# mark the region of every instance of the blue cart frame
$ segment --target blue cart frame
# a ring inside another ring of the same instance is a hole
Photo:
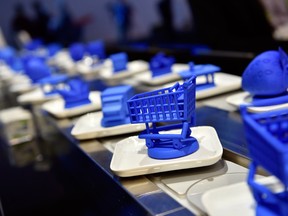
[[[195,100],[196,78],[197,77],[193,76],[181,85],[177,82],[174,86],[158,90],[135,95],[127,102],[131,123],[146,123],[146,131],[142,132],[138,137],[146,140],[146,145],[148,148],[148,155],[153,158],[162,159],[166,159],[180,157],[190,154],[198,150],[199,146],[197,141],[191,134],[190,126],[195,124]],[[182,121],[181,126],[178,124],[172,124],[167,126],[157,127],[155,123],[162,122],[177,122]],[[169,130],[182,127],[182,131],[181,134],[160,133],[160,132]],[[149,123],[152,123],[152,128],[149,127]]]

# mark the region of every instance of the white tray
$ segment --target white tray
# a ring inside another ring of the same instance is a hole
[[[254,199],[246,182],[238,183],[210,190],[204,193],[202,197],[202,202],[209,216],[244,216],[242,215],[248,216],[252,216],[256,215],[255,209],[256,205]],[[283,191],[283,185],[279,184],[276,178],[272,177],[268,177],[266,178],[262,178],[256,181],[262,184],[270,186],[272,191],[277,192]]]
[[[184,157],[174,159],[164,160],[159,160],[150,158],[147,153],[147,149],[144,139],[139,139],[138,136],[129,137],[117,143],[115,148],[110,167],[117,175],[124,177],[141,175],[161,172],[191,168],[206,166],[211,165],[217,162],[221,158],[223,151],[222,147],[217,134],[214,128],[206,126],[198,127],[191,128],[192,132],[192,136],[196,138],[199,143],[199,147],[198,151],[194,153]],[[171,130],[173,131],[168,131],[168,133],[181,133],[181,130]]]
[[[242,105],[247,105],[252,102],[252,98],[250,94],[247,92],[243,92],[233,95],[230,96],[226,98],[226,102],[230,104],[239,108],[241,104]],[[256,113],[265,112],[271,111],[288,107],[288,103],[284,103],[286,104],[273,105],[269,106],[254,107],[252,106],[247,108],[248,111],[252,113]]]
[[[25,83],[17,83],[19,84],[14,84],[10,86],[9,91],[9,92],[17,94],[22,94],[33,90],[39,86],[37,84]]]
[[[79,72],[84,78],[88,79],[92,79],[99,76],[99,73],[105,68],[112,68],[112,64],[111,60],[107,59],[103,62],[104,63],[92,65],[88,63],[83,60],[77,63],[76,67]]]
[[[144,73],[138,74],[134,76],[132,77],[141,84],[147,85],[150,86],[157,86],[162,85],[176,81],[180,80],[182,79],[180,75],[178,73],[189,69],[189,68],[188,64],[183,64],[177,63],[172,66],[172,69],[171,73],[165,74],[160,76],[152,77],[152,73],[151,71],[147,71]]]
[[[123,134],[131,133],[144,130],[146,128],[144,124],[127,124],[116,126],[110,127],[106,127],[106,128],[101,126],[101,120],[103,116],[103,114],[100,110],[99,112],[89,113],[79,118],[79,119],[73,128],[71,132],[72,136],[79,140],[97,138],[111,136]]]
[[[39,88],[36,89],[31,91],[23,94],[17,97],[17,102],[20,104],[36,104],[43,103],[52,99],[56,99],[60,97],[60,95],[59,94],[45,95],[41,89]]]
[[[100,77],[106,81],[115,81],[123,79],[148,70],[149,66],[147,62],[142,60],[136,60],[134,61],[128,62],[127,66],[127,70],[116,73],[113,72],[113,68],[103,68],[100,72]]]
[[[90,92],[89,97],[92,103],[81,106],[75,107],[69,109],[65,109],[65,101],[61,98],[56,99],[45,103],[42,105],[42,109],[55,116],[59,118],[62,118],[71,117],[75,116],[94,111],[102,109],[101,108],[101,103],[100,92],[96,91],[92,91],[94,92]]]
[[[220,72],[216,72],[214,78],[215,86],[210,88],[200,90],[196,91],[196,99],[202,99],[213,96],[221,94],[230,92],[241,88],[241,77],[234,75],[229,74]],[[139,90],[141,92],[146,92],[169,87],[174,85],[176,81],[174,82],[166,83],[166,84],[158,86],[149,86],[141,84],[140,85],[134,84],[135,88]],[[196,82],[197,83],[199,84],[204,82],[205,78],[206,77],[199,76],[201,77],[197,77]],[[184,82],[182,80],[178,82],[181,84]],[[133,84],[130,80],[130,83],[127,84]]]

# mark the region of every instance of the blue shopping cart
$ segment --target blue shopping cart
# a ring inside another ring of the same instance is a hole
[[[253,193],[254,198],[257,202],[256,215],[258,216],[267,215],[271,216],[278,215],[284,216],[288,215],[288,109],[282,109],[260,113],[249,113],[248,107],[245,106],[241,107],[241,112],[244,123],[249,152],[252,161],[250,165],[250,169],[248,179],[248,183]],[[273,192],[265,186],[255,182],[254,177],[258,166],[263,168],[271,174],[278,178],[284,186],[284,191],[280,192]],[[252,105],[265,106],[267,102],[257,102]],[[272,106],[276,104],[268,104]]]
[[[145,139],[148,150],[148,154],[151,158],[162,159],[167,159],[176,158],[188,155],[198,150],[199,145],[196,139],[191,136],[191,131],[190,126],[195,124],[195,92],[196,84],[195,82],[196,78],[194,74],[190,79],[186,81],[181,85],[177,82],[174,86],[158,90],[135,95],[127,102],[131,123],[145,123],[147,129],[139,135],[139,139]],[[172,134],[168,132],[163,132],[182,127],[181,134]],[[169,122],[173,124],[163,126],[155,126],[159,122]],[[152,123],[152,128],[149,127],[149,123]],[[182,124],[178,124],[180,120]]]

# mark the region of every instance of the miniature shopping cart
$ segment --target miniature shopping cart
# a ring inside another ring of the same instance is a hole
[[[242,116],[244,123],[250,156],[252,161],[248,179],[248,183],[253,193],[254,197],[257,202],[256,214],[257,216],[264,215],[282,215],[280,216],[288,215],[288,109],[282,109],[266,112],[254,114],[249,112],[249,107],[242,106],[241,109]],[[254,177],[258,166],[260,166],[279,179],[284,186],[284,191],[278,192],[273,192],[265,186],[254,181]]]
[[[176,158],[188,155],[198,150],[199,145],[196,139],[191,136],[191,131],[190,126],[195,124],[195,91],[196,85],[195,80],[197,79],[193,76],[181,85],[177,82],[174,86],[158,90],[135,95],[127,102],[130,116],[131,123],[146,123],[146,131],[143,131],[139,136],[140,139],[145,139],[148,150],[148,155],[153,158],[160,159],[165,159]],[[172,134],[167,131],[174,129],[182,127],[181,134]],[[160,122],[169,122],[173,124],[157,127],[156,124]],[[149,127],[149,123],[152,123],[152,128]]]

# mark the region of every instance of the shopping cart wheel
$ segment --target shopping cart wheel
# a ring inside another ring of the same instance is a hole
[[[195,152],[199,149],[199,145],[198,141],[194,138],[191,138],[191,144],[187,145],[180,149],[176,149],[172,147],[170,148],[162,148],[160,147],[148,148],[148,156],[155,159],[170,159],[177,158],[189,155]]]

